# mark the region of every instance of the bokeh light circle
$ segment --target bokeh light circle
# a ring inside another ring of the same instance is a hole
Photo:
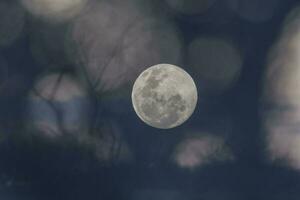
[[[158,63],[170,63],[177,64],[181,62],[182,57],[181,53],[182,43],[178,32],[174,26],[166,20],[158,19],[154,17],[147,17],[130,7],[115,5],[106,2],[102,2],[94,5],[88,12],[81,15],[74,23],[71,32],[71,37],[74,43],[75,53],[70,53],[77,62],[81,71],[80,73],[86,74],[94,89],[99,92],[104,92],[120,88],[133,82],[139,73],[143,71],[146,66],[151,66]]]
[[[33,15],[37,17],[40,17],[46,20],[54,22],[60,22],[65,21],[71,19],[75,16],[80,13],[86,4],[87,4],[88,0],[21,0],[22,3],[25,8]]]
[[[191,42],[188,48],[188,53],[187,58],[189,67],[191,67],[201,86],[204,92],[213,93],[221,93],[231,88],[231,87],[235,82],[238,78],[241,70],[242,64],[242,57],[240,53],[234,45],[230,42],[222,39],[210,37],[199,37]]]

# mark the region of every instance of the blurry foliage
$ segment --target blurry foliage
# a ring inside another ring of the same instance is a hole
[[[267,197],[262,190],[266,183],[271,185],[269,190],[273,192],[272,184],[280,179],[275,181],[267,175],[260,175],[253,166],[262,165],[261,156],[258,106],[260,97],[261,75],[265,62],[266,52],[272,44],[284,16],[294,4],[292,0],[287,3],[283,1],[211,0],[198,1],[168,0],[92,0],[74,1],[78,6],[73,7],[70,0],[30,0],[1,0],[0,8],[0,200],[7,198],[2,190],[23,194],[31,192],[37,196],[27,199],[93,199],[95,194],[98,199],[120,199],[126,191],[143,186],[168,188],[175,189],[179,186],[190,189],[191,195],[201,187],[202,198],[220,199],[224,188],[230,187],[243,194],[254,193],[257,186],[262,188],[256,190]],[[142,70],[158,62],[168,62],[180,65],[193,76],[200,89],[198,109],[190,121],[175,130],[158,130],[150,128],[138,120],[131,106],[130,97],[132,82]],[[207,133],[218,132],[216,145],[209,140],[205,149],[198,148],[202,143],[196,144],[197,148],[189,150],[210,164],[204,169],[200,165],[191,173],[182,172],[172,161],[176,147],[184,141],[187,131],[204,129]],[[75,91],[68,87],[60,89],[60,84],[69,77],[73,77],[73,81],[80,86],[89,103],[88,107],[73,102],[74,98],[67,95]],[[226,48],[217,51],[223,43],[204,44],[211,47],[209,51],[195,48],[192,56],[195,62],[190,61],[189,45],[198,39],[206,37],[224,39]],[[31,109],[32,95],[41,103],[39,116],[55,121],[50,124],[45,123],[35,124]],[[41,78],[57,74],[56,78],[45,84],[46,92],[36,88]],[[219,116],[226,118],[232,117],[233,124],[223,120],[225,127],[216,122]],[[76,118],[84,117],[87,122],[86,127],[81,127]],[[56,93],[68,97],[66,102],[57,101]],[[283,170],[283,176],[287,179],[295,174]],[[235,48],[226,46],[226,42],[233,43]],[[265,167],[265,171],[282,170]],[[237,198],[230,192],[224,194],[230,197]],[[20,199],[20,196],[12,196],[7,199]],[[223,160],[235,161],[222,165]],[[209,73],[204,80],[206,69]],[[283,184],[292,184],[287,180]],[[77,111],[82,106],[83,111]],[[197,56],[202,51],[203,55]]]

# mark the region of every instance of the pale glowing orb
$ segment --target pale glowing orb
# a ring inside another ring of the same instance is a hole
[[[41,17],[44,19],[56,22],[59,22],[67,20],[72,18],[81,12],[84,7],[88,1],[89,0],[21,0],[21,1],[23,5],[29,12],[37,17]]]
[[[273,123],[272,127],[268,130],[273,132],[267,136],[267,148],[271,161],[279,162],[285,166],[289,166],[295,169],[300,170],[300,134],[298,133],[290,133],[294,131],[293,130],[289,131],[289,133],[284,132],[288,129],[292,129],[290,124],[285,126],[279,125],[277,128]]]
[[[199,80],[199,82],[202,86],[203,92],[214,93],[221,93],[231,88],[231,87],[239,77],[242,65],[242,57],[240,53],[236,47],[230,42],[219,38],[205,37],[199,37],[190,43],[188,50],[188,56],[187,56],[189,65]]]
[[[35,87],[36,95],[33,92],[33,98],[43,98],[47,100],[51,100],[60,101],[62,102],[67,101],[75,97],[79,97],[85,95],[86,93],[83,87],[75,81],[72,77],[64,75],[54,74],[47,76],[39,81],[38,82]]]
[[[28,119],[28,124],[32,130],[35,130],[50,138],[54,138],[65,134],[65,133],[78,134],[82,134],[86,133],[88,123],[90,102],[88,96],[83,87],[76,79],[71,76],[67,75],[52,74],[44,77],[37,81],[29,96],[28,105],[28,110],[29,114]]]
[[[76,145],[84,151],[88,151],[94,160],[106,166],[113,163],[130,163],[134,158],[133,154],[129,146],[123,136],[122,130],[117,123],[109,119],[105,119],[105,123],[100,123],[98,118],[103,116],[92,116],[92,103],[86,89],[77,78],[69,74],[63,74],[55,73],[46,75],[38,79],[29,95],[28,102],[28,106],[27,125],[30,132],[47,142],[52,141],[59,145],[63,141],[68,141],[71,137],[72,145]],[[91,116],[96,117],[96,120],[91,118]]]
[[[70,49],[70,55],[72,60],[77,60],[77,66],[79,66],[80,74],[86,74],[87,78],[97,92],[105,92],[121,88],[130,84],[134,81],[137,75],[143,71],[146,67],[159,63],[181,63],[181,57],[182,43],[176,29],[172,24],[162,18],[158,18],[145,16],[133,7],[121,4],[114,4],[106,2],[99,2],[92,6],[89,10],[78,17],[73,24],[70,37],[75,43],[74,48]]]
[[[288,166],[294,169],[300,170],[300,128],[299,124],[300,120],[300,94],[299,90],[300,78],[300,60],[299,56],[300,50],[300,28],[299,24],[300,16],[299,8],[295,8],[287,18],[285,25],[277,43],[273,47],[269,56],[268,70],[265,75],[264,102],[264,122],[266,133],[266,151],[268,156],[268,160],[270,160],[281,165]]]
[[[173,128],[182,124],[192,115],[197,103],[197,89],[193,80],[187,72],[176,66],[168,64],[159,64],[149,68],[142,73],[140,75],[135,82],[132,91],[132,101],[134,109],[139,117],[148,125],[158,128],[166,129]]]
[[[213,162],[218,162],[223,161],[221,162],[232,160],[234,159],[232,152],[226,144],[224,138],[217,136],[206,134],[195,134],[187,137],[182,140],[177,146],[173,156],[173,160],[179,167],[192,170],[204,166]]]

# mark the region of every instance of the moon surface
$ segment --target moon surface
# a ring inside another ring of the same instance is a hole
[[[159,64],[151,67],[142,72],[137,79],[134,84],[132,92],[132,103],[135,111],[141,120],[153,127],[163,129],[168,129],[176,127],[185,122],[192,114],[196,106],[198,96],[196,86],[191,76],[184,70],[176,66],[169,64]]]

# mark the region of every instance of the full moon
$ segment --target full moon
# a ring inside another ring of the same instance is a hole
[[[142,72],[134,83],[132,93],[132,103],[135,111],[141,120],[153,127],[163,129],[168,129],[176,127],[185,122],[192,114],[196,106],[197,100],[197,88],[191,76],[185,71],[179,67],[169,64],[159,64],[151,67]]]

